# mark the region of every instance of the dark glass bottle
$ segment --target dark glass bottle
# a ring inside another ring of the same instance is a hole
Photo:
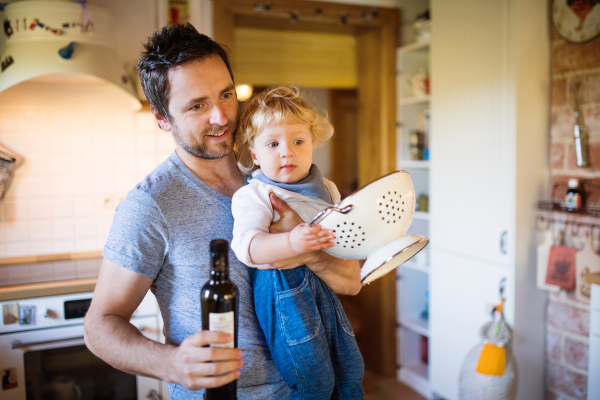
[[[221,347],[238,348],[238,322],[239,294],[237,286],[229,278],[229,243],[222,239],[211,240],[210,247],[210,280],[202,287],[200,296],[202,317],[202,330],[221,331],[229,333],[233,336],[232,342],[222,345],[211,345]],[[237,399],[237,380],[213,389],[207,389],[205,399],[210,400],[222,400]]]
[[[577,212],[581,211],[583,202],[583,198],[582,193],[579,186],[579,181],[576,179],[570,179],[568,182],[568,186],[569,188],[565,200],[565,206],[568,211],[573,212]]]

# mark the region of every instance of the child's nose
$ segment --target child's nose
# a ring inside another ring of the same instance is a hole
[[[281,146],[281,150],[280,148],[282,158],[286,158],[293,157],[294,155],[294,153],[291,147],[286,144],[282,145]]]

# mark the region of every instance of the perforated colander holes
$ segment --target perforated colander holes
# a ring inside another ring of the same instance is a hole
[[[395,192],[388,191],[387,195],[383,195],[381,200],[378,201],[379,211],[380,216],[382,221],[388,224],[392,223],[396,223],[396,221],[401,219],[404,212],[403,206],[405,202],[402,199],[402,195]]]
[[[365,240],[365,233],[362,226],[358,225],[353,222],[344,222],[337,225],[337,228],[332,230],[336,237],[336,244],[344,247],[342,248],[351,248],[360,247]]]

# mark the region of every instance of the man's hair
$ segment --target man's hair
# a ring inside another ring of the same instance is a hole
[[[242,170],[247,173],[251,172],[255,167],[249,149],[253,144],[255,139],[271,124],[305,124],[309,125],[313,140],[313,148],[319,148],[330,139],[334,132],[333,127],[326,117],[321,116],[300,94],[298,88],[271,87],[256,95],[246,104],[241,119],[238,134],[238,145],[239,151],[238,162]]]
[[[168,102],[170,95],[170,90],[168,76],[169,69],[196,61],[200,61],[215,55],[219,56],[224,62],[233,81],[233,74],[227,53],[223,47],[204,34],[200,34],[190,23],[165,26],[161,31],[156,31],[148,39],[144,46],[145,50],[140,55],[137,67],[141,80],[141,84],[148,102],[169,122],[171,117],[168,110]]]

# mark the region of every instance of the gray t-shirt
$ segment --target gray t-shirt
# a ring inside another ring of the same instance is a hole
[[[132,190],[117,208],[103,255],[108,260],[142,275],[154,279],[151,288],[157,299],[164,321],[164,333],[168,343],[179,344],[187,337],[201,329],[200,289],[209,278],[209,244],[212,239],[232,240],[233,220],[231,212],[231,199],[210,187],[192,173],[175,152]],[[238,343],[243,352],[244,363],[238,383],[238,399],[286,399],[290,393],[274,364],[255,314],[252,292],[246,266],[237,260],[234,253],[230,251],[230,277],[237,285],[240,293],[239,328]],[[202,399],[204,391],[190,392],[179,385],[168,384],[172,399]]]

